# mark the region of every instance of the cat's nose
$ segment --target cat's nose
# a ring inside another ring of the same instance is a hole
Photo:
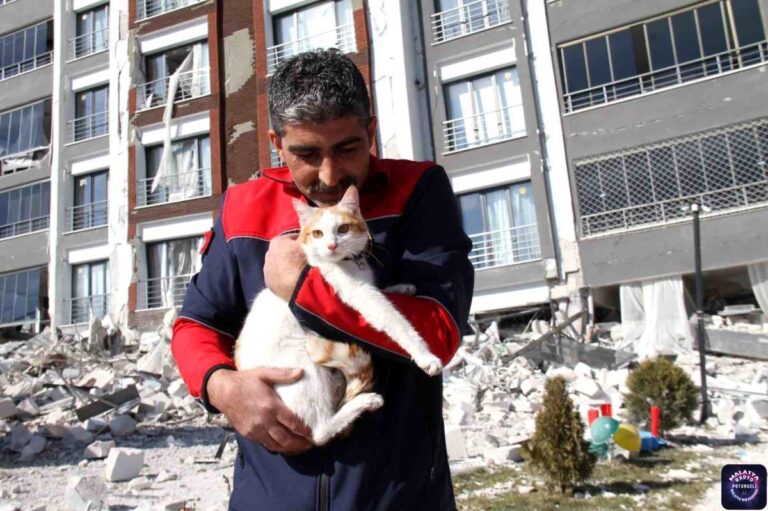
[[[338,246],[337,243],[331,243],[327,245],[328,249],[332,252],[336,250],[337,246]]]

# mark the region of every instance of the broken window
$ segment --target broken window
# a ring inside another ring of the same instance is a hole
[[[146,152],[146,179],[139,185],[142,189],[140,196],[147,198],[143,205],[148,205],[179,201],[211,194],[211,152],[210,139],[209,135],[204,135],[171,142],[170,171],[165,172],[159,177],[159,181],[153,192],[152,185],[156,178],[161,167],[164,145],[147,146]]]
[[[49,20],[0,37],[0,81],[51,63],[53,46],[53,21]]]
[[[50,142],[51,124],[51,103],[49,98],[45,100],[4,112],[0,112],[0,171],[3,175],[21,171],[32,166],[47,154]]]
[[[104,317],[108,311],[109,283],[108,260],[104,260],[76,265],[72,267],[72,295],[70,311],[70,320],[71,324],[87,322],[91,316],[99,318]]]
[[[445,88],[447,121],[444,128],[445,144],[448,151],[455,151],[508,139],[525,134],[525,123],[519,77],[516,67],[499,70],[494,73],[448,84]]]
[[[0,324],[7,325],[30,323],[38,320],[40,307],[42,267],[36,269],[0,275]]]
[[[71,211],[70,230],[74,231],[102,226],[107,224],[107,191],[108,175],[107,170],[81,176],[74,177],[74,205]]]
[[[192,276],[199,271],[201,264],[201,256],[199,252],[203,241],[202,235],[195,237],[176,239],[147,244],[147,269],[146,304],[147,308],[167,308],[181,305],[189,282]]]
[[[533,260],[541,257],[534,201],[530,182],[521,182],[502,188],[458,196],[461,210],[464,230],[472,240],[473,246],[470,259],[477,269],[487,268]]]
[[[0,193],[0,239],[47,229],[49,225],[50,197],[50,182],[47,181],[6,191]]]

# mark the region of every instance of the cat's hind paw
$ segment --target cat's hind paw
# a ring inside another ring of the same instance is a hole
[[[376,393],[365,393],[358,396],[363,398],[363,405],[366,411],[370,412],[375,411],[382,407],[384,403],[383,397]]]
[[[443,368],[443,365],[439,358],[430,353],[425,353],[425,354],[414,357],[414,362],[426,373],[431,376],[434,376],[440,374]]]

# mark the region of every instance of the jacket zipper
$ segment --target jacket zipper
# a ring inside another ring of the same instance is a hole
[[[329,476],[324,472],[320,475],[319,488],[319,511],[329,511],[329,504],[328,500],[329,488]]]

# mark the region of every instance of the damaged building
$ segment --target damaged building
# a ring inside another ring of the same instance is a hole
[[[265,135],[270,126],[266,93],[271,73],[285,58],[313,47],[338,47],[357,64],[370,87],[379,123],[375,154],[390,158],[432,159],[447,168],[474,248],[470,256],[477,271],[472,313],[478,323],[496,317],[524,326],[533,318],[572,329],[577,338],[606,334],[596,323],[623,322],[623,330],[611,329],[640,352],[691,345],[693,247],[690,205],[703,206],[702,248],[712,348],[747,343],[739,352],[751,354],[750,343],[764,337],[764,313],[768,303],[766,205],[768,201],[768,91],[765,86],[768,14],[767,0],[721,0],[654,2],[563,0],[335,0],[203,1],[125,0],[5,0],[0,3],[0,326],[38,332],[45,324],[68,331],[85,331],[90,317],[109,314],[116,323],[152,331],[169,308],[180,305],[188,282],[199,268],[201,236],[211,228],[227,186],[256,177],[259,170],[282,164]],[[745,335],[732,339],[727,328],[735,323]]]

